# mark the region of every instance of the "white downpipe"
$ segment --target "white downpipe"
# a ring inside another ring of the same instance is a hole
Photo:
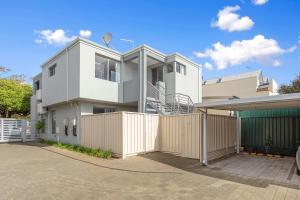
[[[76,126],[77,141],[80,146],[81,142],[81,109],[79,107],[78,102],[76,102],[76,117],[77,115],[76,119],[77,118],[76,122],[77,126],[76,124],[77,128]]]
[[[208,164],[208,140],[207,125],[207,109],[205,109],[205,111],[203,119],[203,159],[202,164],[205,166],[209,165]]]
[[[67,93],[67,103],[69,100],[69,85],[68,80],[69,82],[68,78],[69,80],[69,57],[68,53],[69,55],[68,48],[66,48],[66,64],[67,70],[66,79],[67,83],[66,81]]]

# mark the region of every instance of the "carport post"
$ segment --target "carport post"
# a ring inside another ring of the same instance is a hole
[[[239,112],[237,112],[237,119],[236,123],[237,121],[236,128],[236,132],[237,130],[236,137],[236,152],[239,153],[240,153],[240,146],[241,130],[241,118],[239,116]]]
[[[205,166],[207,166],[208,162],[208,143],[207,145],[208,140],[207,137],[208,139],[207,132],[207,109],[205,109],[205,111],[203,119],[203,159],[202,164]]]

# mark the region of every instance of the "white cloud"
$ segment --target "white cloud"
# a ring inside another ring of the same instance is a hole
[[[211,26],[214,27],[218,27],[222,30],[225,30],[230,32],[237,31],[242,31],[251,29],[253,27],[254,23],[248,16],[240,17],[241,16],[235,13],[235,12],[241,9],[240,8],[239,6],[232,6],[234,7],[228,6],[218,12],[218,20],[213,22],[212,22]]]
[[[40,39],[35,39],[35,42],[39,44],[41,44],[43,41]]]
[[[197,52],[193,53],[198,57],[203,58],[209,58],[213,61],[215,66],[219,69],[224,69],[230,66],[238,65],[247,62],[256,62],[260,64],[277,66],[281,64],[276,58],[281,55],[285,53],[289,53],[295,50],[295,48],[291,48],[286,50],[281,48],[278,44],[276,40],[272,39],[268,39],[261,35],[256,35],[253,39],[238,41],[234,41],[228,46],[224,45],[219,42],[213,44],[213,48],[204,50],[203,52]]]
[[[286,50],[286,51],[290,53],[294,52],[297,48],[297,46],[295,45],[291,47]]]
[[[75,36],[68,36],[64,30],[63,29],[59,29],[53,30],[48,29],[46,30],[36,31],[36,32],[38,35],[38,39],[35,40],[35,42],[39,44],[44,43],[46,43],[50,45],[59,45],[57,46],[63,45],[75,39],[77,37]]]
[[[92,32],[89,30],[80,30],[79,34],[81,37],[88,38],[91,36]]]
[[[300,45],[300,35],[299,37],[298,40],[299,38],[298,42]]]
[[[204,67],[209,70],[213,70],[213,65],[211,63],[207,62],[205,62]]]
[[[278,60],[274,60],[273,65],[273,66],[277,67],[275,66],[280,66],[281,64],[282,63]]]
[[[256,5],[262,5],[268,2],[268,0],[252,0],[252,2]]]

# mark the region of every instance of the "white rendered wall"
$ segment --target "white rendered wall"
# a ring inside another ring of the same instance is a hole
[[[46,121],[46,125],[47,129],[46,129],[44,134],[40,134],[42,138],[55,141],[59,141],[65,143],[76,144],[80,144],[80,126],[79,128],[80,121],[79,123],[80,117],[80,107],[78,104],[74,103],[67,103],[69,104],[64,104],[59,106],[55,106],[50,108],[47,114]],[[51,111],[55,111],[56,113],[56,121],[57,133],[53,134],[52,132]],[[72,127],[72,121],[73,117],[77,119],[77,136],[73,136]],[[69,118],[68,123],[68,136],[65,135],[64,128],[64,120]]]
[[[118,61],[120,61],[121,57],[115,54],[104,51],[95,47],[89,45],[85,43],[80,43],[80,98],[99,100],[111,102],[115,102],[115,103],[119,102],[119,98],[118,83],[97,78],[95,78],[95,57],[96,53],[100,55],[108,57]]]
[[[42,69],[42,81],[43,89],[42,94],[43,106],[46,106],[67,101],[79,97],[79,44],[77,44],[71,48],[67,51],[64,52],[53,60],[45,65]],[[49,67],[56,63],[55,74],[54,76],[49,77]]]

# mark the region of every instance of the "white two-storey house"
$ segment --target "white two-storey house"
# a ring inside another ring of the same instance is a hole
[[[58,139],[64,142],[75,143],[79,143],[80,115],[120,111],[149,112],[164,114],[172,114],[193,112],[193,103],[198,103],[202,101],[202,81],[201,66],[187,58],[177,53],[166,55],[146,45],[142,45],[133,49],[126,53],[122,53],[81,38],[77,38],[63,49],[56,54],[41,65],[42,71],[33,78],[33,95],[31,99],[31,115],[33,124],[39,120],[43,120],[46,125],[43,136],[48,139]]]

